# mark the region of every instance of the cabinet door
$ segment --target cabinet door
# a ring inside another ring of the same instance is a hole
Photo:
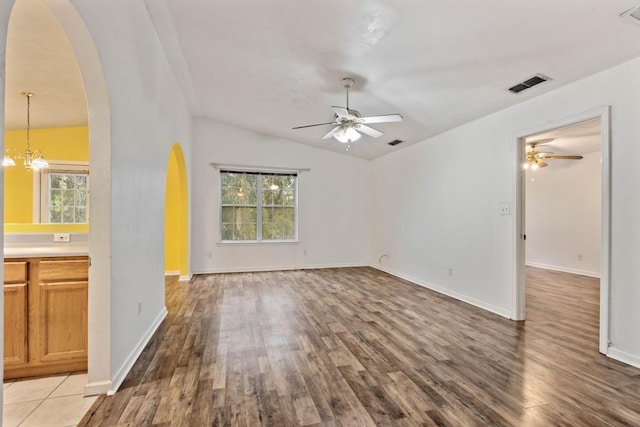
[[[88,282],[60,282],[52,283],[40,282],[39,289],[39,344],[38,348],[39,358],[41,362],[63,360],[87,357],[88,338],[87,325],[88,293]]]
[[[4,364],[7,366],[26,363],[28,358],[27,345],[27,283],[20,283],[16,284],[4,284]]]

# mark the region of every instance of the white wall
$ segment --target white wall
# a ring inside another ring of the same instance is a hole
[[[99,2],[88,0],[72,0],[73,4],[86,24],[99,54],[108,92],[111,127],[110,192],[110,236],[110,286],[108,293],[110,299],[109,348],[102,349],[109,357],[110,380],[115,388],[119,385],[146,340],[166,311],[164,307],[164,204],[167,161],[171,146],[176,141],[180,142],[188,164],[190,157],[191,135],[191,118],[182,94],[178,86],[142,1],[118,0]],[[91,377],[91,360],[99,349],[90,351],[90,381],[100,381]],[[104,159],[95,159],[91,152],[91,164]],[[142,303],[142,314],[138,314],[138,303]]]
[[[526,264],[534,266],[596,277],[600,276],[601,196],[601,152],[585,153],[583,160],[550,160],[548,167],[534,171],[529,169],[526,174]]]
[[[272,137],[209,120],[200,119],[195,121],[195,142],[193,156],[193,227],[192,264],[194,272],[199,273],[358,265],[367,265],[369,257],[369,209],[368,162],[339,154]],[[210,166],[212,162],[222,164],[288,168],[310,168],[309,172],[299,174],[299,244],[229,244],[219,243],[219,171]]]
[[[637,165],[640,154],[640,58],[437,136],[423,142],[375,160],[372,165],[373,212],[372,223],[372,264],[377,264],[379,254],[388,253],[389,257],[383,260],[383,268],[508,316],[513,314],[516,256],[515,216],[499,216],[498,205],[505,202],[514,207],[516,177],[519,172],[516,163],[516,136],[529,129],[576,115],[604,105],[612,105],[612,228],[611,269],[611,355],[640,366],[640,338],[637,327],[640,322],[640,265],[637,261],[640,250],[640,171]],[[449,265],[454,267],[453,276],[448,276]]]

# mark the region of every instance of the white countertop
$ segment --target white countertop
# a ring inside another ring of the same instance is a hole
[[[4,247],[4,258],[16,258],[39,257],[50,257],[73,256],[88,256],[88,245],[68,244],[50,244],[52,245],[30,246],[16,246]]]

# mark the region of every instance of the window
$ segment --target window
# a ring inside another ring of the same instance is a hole
[[[221,181],[221,241],[294,241],[297,237],[297,199],[297,175],[285,173],[270,173],[227,171],[220,171]]]
[[[54,165],[50,164],[49,168],[40,171],[40,220],[44,223],[88,223],[88,207],[89,173],[87,165],[64,165],[60,164]]]

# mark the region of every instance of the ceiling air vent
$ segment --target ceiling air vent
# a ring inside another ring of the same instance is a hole
[[[536,75],[528,79],[509,88],[508,90],[516,94],[535,86],[545,82],[551,80],[550,78],[541,74],[536,74]]]
[[[622,13],[620,16],[632,22],[637,25],[640,25],[640,6],[637,6]]]
[[[404,141],[396,139],[388,143],[388,145],[393,146],[395,146],[403,142]]]

